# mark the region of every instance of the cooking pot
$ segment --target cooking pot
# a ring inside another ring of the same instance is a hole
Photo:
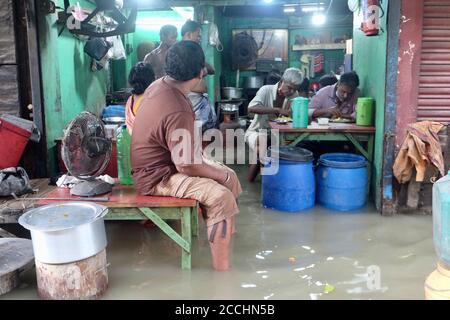
[[[227,100],[236,99],[241,99],[242,97],[243,90],[242,88],[230,87],[223,87],[222,90],[222,98]]]
[[[31,232],[32,241],[35,257],[38,261],[49,264],[64,264],[85,259],[95,255],[106,248],[107,243],[103,217],[107,214],[107,207],[87,202],[65,202],[67,203],[53,204],[40,207],[28,211],[19,218],[19,223]]]
[[[237,103],[220,103],[220,109],[225,112],[235,112],[239,110],[239,106],[243,103],[241,102]]]
[[[261,76],[249,76],[251,77],[246,77],[244,83],[244,87],[247,89],[257,89],[261,88],[264,84],[264,78]]]

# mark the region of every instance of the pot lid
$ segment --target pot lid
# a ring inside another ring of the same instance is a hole
[[[273,158],[278,157],[279,159],[297,162],[312,162],[314,159],[313,153],[309,150],[298,147],[284,146],[280,146],[278,151],[272,150],[272,148],[269,148],[269,156]]]
[[[99,218],[105,216],[108,208],[94,203],[76,202],[67,202],[65,203],[53,204],[40,207],[28,211],[20,217],[18,222],[24,227],[29,230],[36,231],[60,231],[68,229],[93,222]]]

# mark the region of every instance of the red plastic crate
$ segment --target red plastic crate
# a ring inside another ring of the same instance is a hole
[[[23,129],[8,122],[3,119],[0,119],[0,169],[11,167],[17,167],[23,154],[25,148],[31,135],[31,132]]]

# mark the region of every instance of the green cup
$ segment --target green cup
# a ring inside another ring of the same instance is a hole
[[[357,100],[356,120],[356,124],[360,126],[373,126],[374,124],[374,99],[369,97],[362,97]]]
[[[302,97],[298,97],[294,99],[293,98],[291,108],[292,110],[293,128],[306,128],[308,127],[309,119],[308,115],[309,103],[309,99]]]

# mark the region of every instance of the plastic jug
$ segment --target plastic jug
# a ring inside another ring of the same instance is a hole
[[[122,125],[118,130],[117,137],[117,154],[118,172],[118,176],[120,184],[127,185],[132,185],[133,181],[131,171],[132,170],[131,165],[130,151],[131,147],[131,137],[126,128],[126,125]]]
[[[436,182],[433,187],[433,236],[434,246],[440,262],[442,264],[448,269],[450,269],[450,171],[449,174]]]
[[[373,126],[374,124],[374,99],[369,97],[360,97],[362,98],[358,98],[357,105],[356,116],[357,114],[356,121],[356,125],[363,126]]]
[[[293,128],[307,128],[308,126],[309,120],[308,113],[309,103],[309,99],[302,97],[298,97],[292,100],[292,105],[291,107],[292,111],[293,125],[292,123]]]

